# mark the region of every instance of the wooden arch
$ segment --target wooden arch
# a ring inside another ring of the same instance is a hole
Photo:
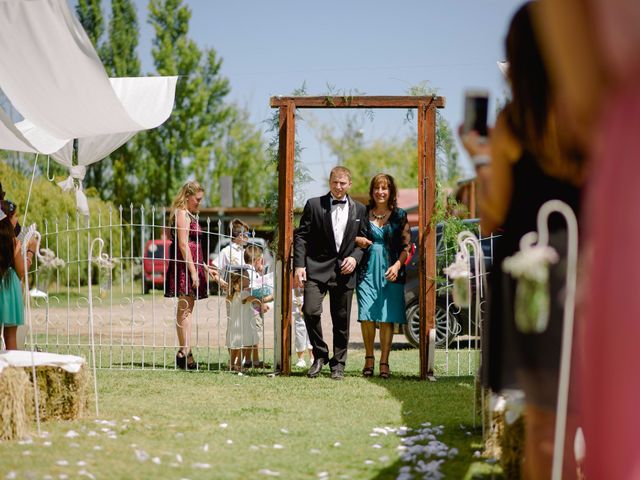
[[[419,252],[420,304],[420,378],[425,379],[433,374],[434,342],[429,342],[430,332],[434,327],[436,260],[436,233],[430,221],[434,213],[436,189],[436,108],[445,108],[445,98],[437,96],[356,96],[350,97],[296,96],[292,97],[271,97],[269,106],[279,109],[278,223],[279,227],[278,248],[276,260],[276,275],[282,288],[275,304],[274,321],[279,327],[276,332],[275,346],[276,352],[276,370],[283,375],[290,375],[293,250],[293,228],[294,208],[293,201],[295,126],[295,110],[303,108],[367,108],[417,108],[419,204]]]

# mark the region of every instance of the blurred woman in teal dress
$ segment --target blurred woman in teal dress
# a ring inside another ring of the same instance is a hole
[[[368,229],[367,238],[358,237],[355,242],[362,248],[367,248],[366,255],[359,267],[357,288],[358,310],[358,317],[361,327],[365,349],[365,364],[362,372],[365,377],[373,377],[375,364],[374,345],[377,323],[380,331],[380,377],[387,379],[390,375],[389,358],[395,324],[402,324],[406,323],[404,296],[404,285],[406,276],[404,264],[409,255],[410,233],[406,212],[397,206],[397,189],[392,175],[380,173],[371,179],[369,193],[369,202],[367,207]]]

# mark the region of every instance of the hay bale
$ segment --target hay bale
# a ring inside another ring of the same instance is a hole
[[[39,394],[40,416],[41,420],[45,421],[53,419],[70,420],[81,418],[86,414],[89,402],[90,378],[89,369],[85,363],[77,373],[70,373],[58,367],[44,366],[36,368],[36,375]]]
[[[33,416],[33,408],[29,409],[29,405],[33,405],[33,388],[28,376],[22,368],[6,367],[0,373],[0,412],[2,421],[0,425],[0,440],[10,440],[23,437],[27,435],[31,427]]]
[[[68,372],[59,367],[47,366],[36,367],[36,381],[38,392],[40,421],[56,420],[74,420],[87,415],[90,398],[91,376],[88,367],[85,363],[76,374]],[[0,374],[0,411],[1,415],[0,440],[10,440],[24,437],[32,430],[35,423],[35,406],[31,367],[5,367]]]

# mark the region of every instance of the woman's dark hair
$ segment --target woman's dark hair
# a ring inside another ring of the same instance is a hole
[[[0,207],[7,216],[4,219],[0,220],[0,277],[1,279],[10,267],[14,267],[14,245],[15,231],[11,221],[16,209],[14,203],[4,200],[0,200]]]
[[[374,208],[376,204],[374,200],[373,195],[374,190],[379,184],[384,183],[388,186],[389,192],[388,207],[392,209],[392,210],[397,208],[397,190],[394,178],[390,175],[383,173],[381,173],[376,175],[371,179],[369,191],[369,200],[368,205],[369,209]]]
[[[535,33],[533,23],[532,12],[537,2],[527,2],[516,12],[510,24],[506,39],[506,55],[509,63],[508,74],[513,98],[505,108],[506,117],[510,129],[526,150],[535,152],[543,143],[548,127],[549,116],[552,104],[551,85],[550,80]]]

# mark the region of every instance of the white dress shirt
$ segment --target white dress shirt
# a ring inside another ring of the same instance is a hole
[[[348,198],[346,195],[343,199],[347,202],[343,204],[331,204],[331,215],[332,225],[336,247],[336,251],[339,251],[344,235],[349,215],[349,205]],[[335,200],[331,194],[331,201]]]

